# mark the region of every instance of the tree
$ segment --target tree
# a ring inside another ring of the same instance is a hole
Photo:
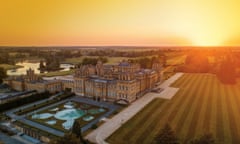
[[[45,57],[45,61],[46,61],[45,65],[43,69],[44,70],[51,71],[58,70],[62,69],[60,67],[60,62],[58,57],[55,57],[55,55],[49,55]]]
[[[220,63],[219,72],[218,70],[217,75],[219,79],[222,83],[229,84],[235,84],[236,82],[236,66],[233,60],[232,61],[229,57],[227,58]]]
[[[143,57],[143,58],[136,59],[136,63],[139,63],[142,69],[143,68],[151,68],[152,64],[152,59],[151,59],[147,57]]]
[[[189,54],[188,54],[185,60],[185,65],[179,67],[178,70],[179,71],[188,72],[192,73],[190,72],[196,73],[194,72],[199,73],[206,73],[210,71],[210,66],[207,55],[206,54],[202,52],[199,52],[195,51],[197,52],[193,52]]]
[[[81,127],[80,123],[76,120],[75,120],[71,130],[72,130],[73,135],[74,133],[78,138],[81,134]]]
[[[163,54],[159,55],[158,54],[158,58],[162,63],[164,68],[166,66],[167,62],[167,57]]]
[[[0,67],[0,83],[2,83],[4,78],[8,77],[7,76],[6,71],[5,72],[4,68]]]
[[[41,60],[39,65],[39,69],[42,70],[46,67],[45,66],[43,60]]]
[[[81,144],[79,137],[78,139],[77,136],[74,134],[70,134],[68,133],[64,135],[65,136],[61,138],[56,140],[51,141],[50,144]]]
[[[98,60],[102,61],[102,63],[107,63],[108,61],[107,57],[103,57],[101,56],[97,58],[99,59]]]
[[[155,142],[158,144],[179,144],[178,139],[175,134],[175,133],[172,129],[169,124],[166,124],[163,128],[155,138]]]
[[[77,138],[79,138],[82,143],[85,143],[85,141],[82,136],[81,130],[81,126],[79,121],[75,120],[71,130],[73,131],[71,132],[77,136]]]
[[[165,67],[167,63],[167,57],[164,55],[162,58],[163,67]]]
[[[0,63],[3,64],[9,64],[10,63],[9,54],[6,52],[1,52],[0,55]]]
[[[96,59],[98,58],[91,58],[85,57],[82,61],[82,65],[88,65],[89,64],[96,65],[98,60]]]
[[[191,141],[190,144],[214,144],[215,142],[213,137],[212,134],[208,134],[210,133],[206,134],[203,135],[199,138]]]

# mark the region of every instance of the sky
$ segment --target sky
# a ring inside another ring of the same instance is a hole
[[[138,46],[170,46],[174,45],[207,46],[223,46],[228,45],[235,46],[240,44],[240,0],[0,0],[0,46],[7,46],[75,46],[113,45]]]

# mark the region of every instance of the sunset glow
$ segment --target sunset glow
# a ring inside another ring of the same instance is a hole
[[[155,0],[63,0],[10,0],[8,1],[2,1],[0,7],[0,45],[23,45],[27,46],[52,45],[146,45],[150,46],[173,45],[215,46],[234,45],[240,44],[240,1],[238,0]]]

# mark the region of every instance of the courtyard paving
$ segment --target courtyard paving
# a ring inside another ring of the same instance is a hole
[[[154,99],[157,98],[161,98],[170,99],[175,95],[178,90],[178,88],[173,88],[169,86],[184,74],[182,73],[176,73],[176,74],[167,80],[165,81],[160,85],[158,87],[163,89],[164,90],[160,93],[148,93],[142,97],[137,100],[128,107],[112,118],[110,119],[101,126],[86,136],[85,138],[94,143],[100,144],[104,144],[108,143],[104,140],[108,137],[119,128],[120,128],[122,124],[123,124],[130,119],[135,115],[149,103]]]

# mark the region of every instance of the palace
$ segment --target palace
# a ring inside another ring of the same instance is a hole
[[[22,91],[36,90],[40,92],[45,91],[54,92],[58,92],[67,89],[73,92],[79,96],[88,97],[100,101],[109,101],[123,103],[130,103],[142,96],[153,89],[157,83],[161,82],[161,73],[162,65],[157,62],[153,63],[152,69],[142,69],[139,64],[135,64],[123,61],[116,65],[105,65],[99,60],[95,66],[91,65],[83,65],[79,68],[75,70],[75,74],[70,76],[62,76],[49,80],[44,79],[34,74],[34,71],[30,69],[27,72],[26,76],[10,77],[3,81],[7,84],[12,88],[17,90]]]
[[[53,80],[49,81],[43,80],[43,78],[35,74],[34,72],[35,71],[30,68],[31,69],[27,70],[26,75],[17,76],[13,76],[9,77],[6,79],[4,79],[4,83],[8,84],[12,89],[19,91],[30,91],[35,90],[39,92],[49,91],[51,93],[62,91],[62,86],[61,81],[57,80]]]

